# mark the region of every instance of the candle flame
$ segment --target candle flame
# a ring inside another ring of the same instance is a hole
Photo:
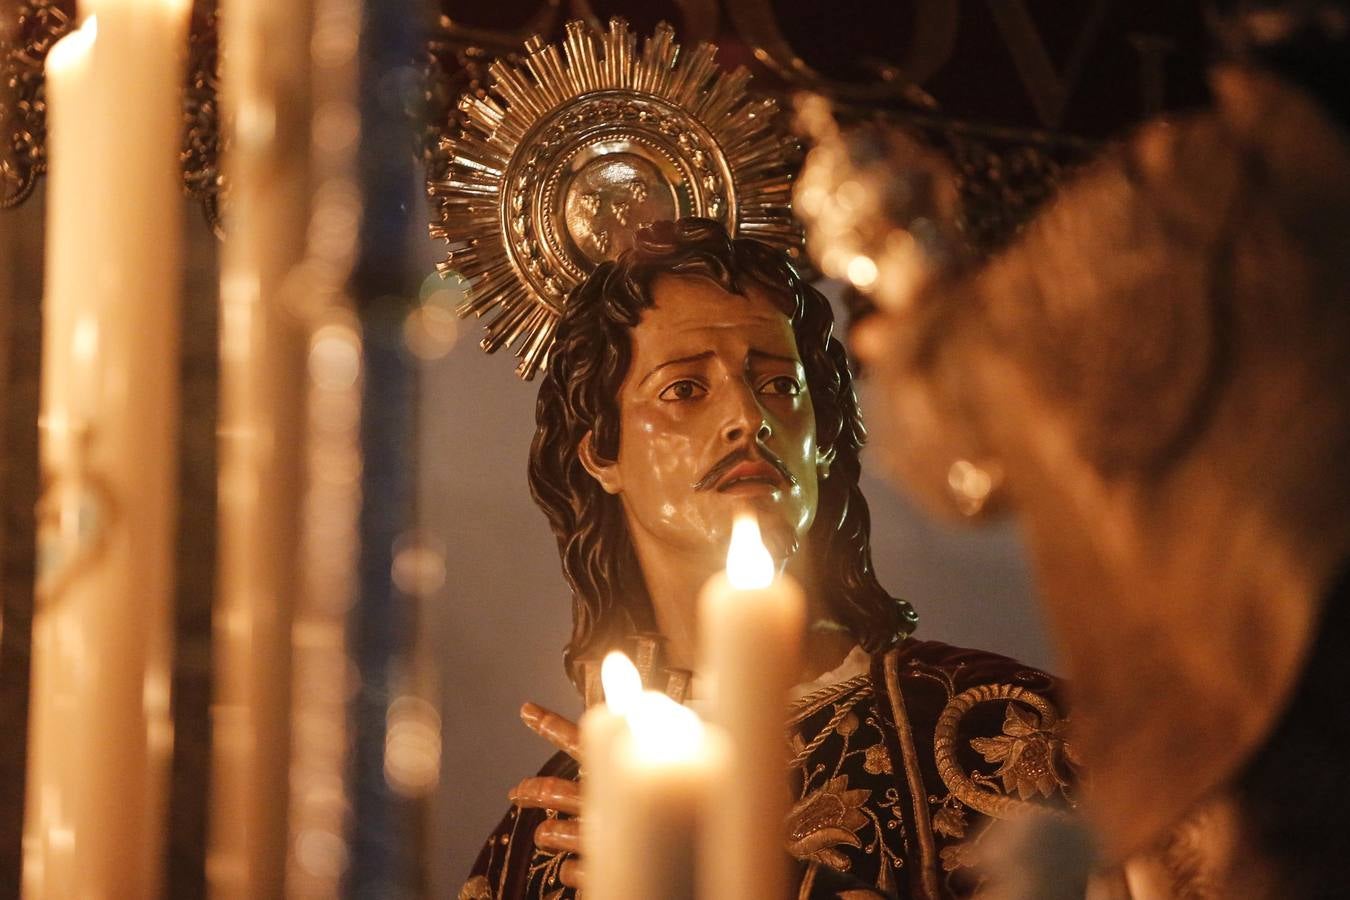
[[[603,660],[601,670],[601,681],[607,705],[617,714],[627,717],[637,705],[643,692],[640,674],[634,665],[625,654],[619,651],[611,651]]]
[[[631,732],[634,749],[640,758],[649,761],[665,762],[693,758],[702,744],[704,736],[704,726],[697,714],[659,692],[647,691],[641,694],[626,715]]]
[[[774,561],[763,543],[756,518],[751,514],[737,516],[734,522],[728,553],[726,575],[732,586],[738,589],[763,589],[772,583],[775,573]]]
[[[604,659],[601,668],[601,680],[607,704],[611,711],[626,720],[636,754],[645,761],[666,762],[692,758],[703,741],[704,726],[698,715],[660,692],[644,690],[638,670],[624,653],[612,650]]]

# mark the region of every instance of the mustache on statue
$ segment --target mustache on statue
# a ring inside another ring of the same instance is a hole
[[[773,467],[787,486],[796,485],[797,480],[778,457],[761,445],[756,444],[754,448],[756,452],[752,453],[750,446],[742,446],[733,450],[715,463],[694,485],[695,491],[707,491],[715,488],[720,480],[735,466],[743,462],[759,459]]]

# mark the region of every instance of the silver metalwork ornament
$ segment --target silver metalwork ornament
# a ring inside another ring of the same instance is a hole
[[[535,37],[526,42],[523,66],[497,59],[489,68],[493,83],[488,93],[463,95],[458,106],[468,125],[442,143],[449,166],[427,185],[438,212],[430,232],[451,245],[439,271],[468,278],[473,286],[457,311],[461,316],[489,316],[481,346],[488,353],[513,345],[521,378],[528,380],[544,365],[559,315],[570,291],[599,264],[630,248],[637,228],[658,220],[700,215],[722,221],[732,235],[756,238],[798,254],[803,237],[791,214],[791,176],[798,145],[780,129],[775,100],[749,97],[745,68],[727,74],[715,64],[716,47],[706,42],[683,54],[670,27],[662,23],[637,53],[637,40],[625,21],[615,17],[602,35],[581,21],[568,22],[562,49]]]

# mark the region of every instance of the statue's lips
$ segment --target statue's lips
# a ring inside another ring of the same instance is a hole
[[[767,462],[756,460],[752,460],[739,463],[726,472],[716,483],[715,488],[718,492],[728,492],[743,488],[761,488],[766,486],[775,490],[784,486],[784,480],[778,470]]]

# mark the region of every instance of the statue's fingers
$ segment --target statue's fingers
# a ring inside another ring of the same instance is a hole
[[[565,886],[571,887],[580,891],[584,877],[583,865],[579,859],[572,857],[564,861],[560,867],[559,874],[560,879]],[[582,896],[578,893],[578,897]]]
[[[536,846],[550,851],[576,853],[580,851],[581,834],[579,821],[575,819],[547,819],[534,830],[534,841]]]
[[[577,783],[568,779],[538,776],[524,779],[511,790],[508,795],[512,802],[523,808],[535,808],[555,811],[570,815],[579,815],[581,806],[580,789]]]
[[[579,730],[576,724],[562,715],[527,701],[521,708],[520,715],[523,722],[532,730],[547,740],[557,748],[578,761],[580,757],[580,747]]]

